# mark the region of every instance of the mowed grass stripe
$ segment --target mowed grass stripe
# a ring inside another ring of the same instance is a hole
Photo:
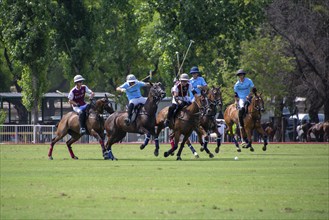
[[[163,153],[170,145],[161,145],[159,158],[153,155],[154,148],[153,143],[141,151],[138,145],[117,144],[113,146],[113,152],[119,161],[103,161],[99,145],[74,145],[73,149],[79,160],[71,160],[65,145],[56,145],[53,153],[54,161],[47,160],[48,145],[0,145],[1,152],[1,219],[328,219],[329,193],[329,145],[325,144],[270,144],[267,152],[263,152],[260,144],[255,144],[255,153],[245,149],[239,155],[232,144],[222,144],[221,152],[211,159],[204,152],[200,153],[201,159],[195,159],[187,146],[182,155],[183,161],[175,161],[176,157],[163,158]],[[214,151],[215,145],[210,145],[210,149]],[[236,162],[234,156],[240,157]]]

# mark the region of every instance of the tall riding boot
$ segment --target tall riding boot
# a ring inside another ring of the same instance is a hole
[[[86,133],[86,113],[85,111],[81,111],[79,114],[80,131],[80,134],[83,135]]]
[[[128,116],[129,117],[125,118],[125,121],[126,125],[129,125],[131,122],[132,113],[134,108],[134,104],[132,103],[131,102],[128,106]]]
[[[244,118],[245,108],[241,108],[239,111],[239,121],[240,125],[239,123],[240,128],[243,128],[244,126]]]
[[[168,127],[169,125],[169,123],[171,119],[172,118],[176,107],[172,105],[172,106],[169,107],[168,112],[167,118],[165,122],[165,127]]]

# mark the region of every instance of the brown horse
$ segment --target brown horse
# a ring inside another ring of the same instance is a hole
[[[173,153],[178,147],[179,140],[181,135],[184,135],[183,140],[181,143],[180,148],[177,154],[177,160],[181,160],[180,156],[185,143],[191,134],[193,130],[200,127],[199,122],[200,124],[200,115],[206,103],[206,99],[203,93],[201,96],[195,95],[195,100],[190,106],[184,107],[181,111],[177,113],[177,116],[172,119],[169,124],[169,128],[173,129],[174,137],[174,147],[168,151],[164,153],[164,157],[167,157]],[[164,122],[167,117],[169,106],[161,110],[157,116],[156,122],[157,126],[157,134],[159,134],[164,127]]]
[[[250,148],[250,151],[254,151],[254,148],[252,146],[252,133],[255,128],[262,137],[264,141],[263,151],[266,151],[267,141],[267,136],[263,129],[261,125],[261,112],[265,111],[264,106],[264,102],[261,96],[261,94],[259,95],[255,92],[247,109],[247,113],[244,119],[244,126],[241,130],[242,136],[247,144],[247,148]],[[238,120],[238,110],[235,104],[230,104],[224,113],[224,118],[227,125],[227,129],[228,133],[232,138],[235,143],[238,152],[242,151],[241,150],[237,141],[234,137],[234,133],[232,132],[232,126],[234,122],[237,126],[239,125]]]
[[[220,87],[214,87],[208,91],[208,96],[207,94],[208,101],[207,105],[205,109],[206,110],[202,115],[201,113],[200,124],[201,126],[206,133],[206,135],[204,138],[204,142],[200,150],[201,151],[206,150],[206,151],[212,159],[213,156],[212,153],[208,150],[207,145],[209,141],[210,134],[214,132],[217,136],[217,146],[215,150],[216,153],[219,153],[221,142],[221,135],[218,130],[217,127],[216,117],[217,111],[217,107],[219,106],[221,112],[222,103],[222,99]]]
[[[127,116],[128,112],[116,112],[110,115],[105,122],[105,127],[108,140],[105,147],[106,151],[104,155],[104,159],[109,160],[116,160],[112,152],[112,145],[120,141],[125,137],[127,132],[131,133],[148,134],[148,133],[152,135],[156,144],[156,148],[154,152],[154,156],[158,156],[159,150],[158,134],[155,133],[156,114],[159,102],[165,97],[165,93],[162,87],[161,83],[150,83],[151,87],[146,102],[139,112],[134,121],[127,126],[124,120]],[[141,144],[141,150],[143,147]]]
[[[104,120],[101,114],[103,114],[104,110],[111,114],[114,112],[111,104],[107,96],[105,94],[105,98],[100,99],[96,101],[92,100],[90,105],[89,103],[86,112],[87,110],[87,119],[86,124],[87,128],[87,132],[98,140],[102,148],[102,152],[105,153],[104,142],[105,137],[104,132]],[[66,143],[68,150],[72,159],[79,159],[74,154],[71,145],[75,142],[80,139],[81,136],[79,132],[80,130],[79,117],[77,113],[72,111],[64,115],[57,127],[56,136],[52,139],[49,150],[48,154],[48,158],[52,160],[53,159],[52,155],[53,149],[56,143],[68,134],[72,136]]]
[[[317,123],[310,127],[307,132],[307,141],[310,142],[311,140],[311,135],[312,133],[315,137],[315,139],[317,142],[322,141],[325,139],[325,131],[324,124],[326,123],[322,122],[318,122],[320,123]]]

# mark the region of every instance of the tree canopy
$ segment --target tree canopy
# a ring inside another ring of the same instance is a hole
[[[120,1],[96,0],[84,0],[68,1],[62,0],[44,1],[40,0],[30,1],[20,1],[2,0],[0,6],[0,57],[1,91],[9,91],[11,86],[15,86],[16,90],[24,94],[23,103],[27,110],[37,110],[40,98],[43,93],[58,90],[68,91],[73,84],[73,76],[80,73],[87,79],[86,84],[95,91],[105,91],[113,93],[116,87],[125,81],[125,76],[131,73],[143,79],[150,70],[159,67],[158,73],[153,79],[165,84],[168,96],[174,78],[178,71],[177,57],[181,64],[185,53],[186,57],[182,70],[188,73],[191,66],[198,66],[209,85],[221,85],[224,93],[224,104],[232,101],[233,85],[236,79],[234,74],[237,69],[244,68],[250,72],[250,76],[267,97],[281,101],[285,97],[307,96],[314,114],[324,105],[327,120],[329,116],[328,91],[328,18],[328,1],[313,1],[255,0],[186,0],[176,1],[154,0],[124,0]],[[187,55],[186,52],[191,40],[194,41]],[[297,84],[291,79],[297,79]],[[319,97],[317,102],[314,97]]]

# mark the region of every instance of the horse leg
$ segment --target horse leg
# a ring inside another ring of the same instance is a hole
[[[174,142],[174,148],[170,148],[168,151],[164,152],[164,157],[167,157],[173,153],[178,147],[179,140],[180,136],[180,133],[178,132],[175,133]]]
[[[104,139],[104,135],[102,135],[102,136],[97,133],[94,129],[91,129],[90,135],[91,135],[98,140],[98,141],[101,146],[102,151],[102,155],[104,155],[105,150],[104,141],[105,137]]]
[[[49,160],[53,160],[52,154],[53,150],[54,147],[56,143],[59,139],[59,137],[57,136],[53,138],[50,144],[50,147],[48,153],[48,158]]]
[[[112,149],[111,148],[113,143],[111,139],[108,139],[108,140],[105,146],[105,151],[103,155],[105,161],[106,160],[117,160],[117,158],[115,158],[112,152]]]
[[[262,150],[265,151],[267,150],[268,140],[267,134],[265,132],[261,126],[257,126],[257,130],[260,135],[261,133],[264,143]]]
[[[49,160],[53,160],[54,159],[52,155],[53,153],[54,148],[56,143],[64,137],[67,133],[67,131],[65,130],[63,131],[57,131],[57,136],[52,139],[50,145],[48,153],[48,158]]]
[[[151,136],[152,135],[148,132],[145,136],[144,143],[140,145],[140,149],[142,150],[147,146]]]
[[[182,160],[181,155],[183,149],[186,141],[188,140],[188,136],[184,136],[183,140],[180,146],[179,150],[177,154],[177,159],[175,160]]]
[[[76,160],[78,159],[77,155],[76,157],[72,149],[71,145],[79,139],[80,138],[77,138],[73,135],[66,143],[68,150],[70,154],[71,158]]]
[[[217,145],[216,149],[215,147],[215,152],[218,153],[219,153],[222,139],[222,133],[221,135],[217,129],[216,128],[217,132],[215,132],[217,137],[216,141]]]
[[[186,142],[192,153],[195,157],[195,158],[199,158],[199,156],[191,143],[190,139],[188,138]]]
[[[252,129],[248,129],[247,132],[246,130],[247,136],[249,138],[245,139],[245,141],[247,144],[246,148],[250,148],[250,151],[253,152],[254,152],[254,148],[252,146]]]
[[[204,139],[204,142],[203,147],[206,152],[209,156],[209,158],[213,158],[214,156],[210,151],[207,146],[209,141],[209,134],[207,134]]]

